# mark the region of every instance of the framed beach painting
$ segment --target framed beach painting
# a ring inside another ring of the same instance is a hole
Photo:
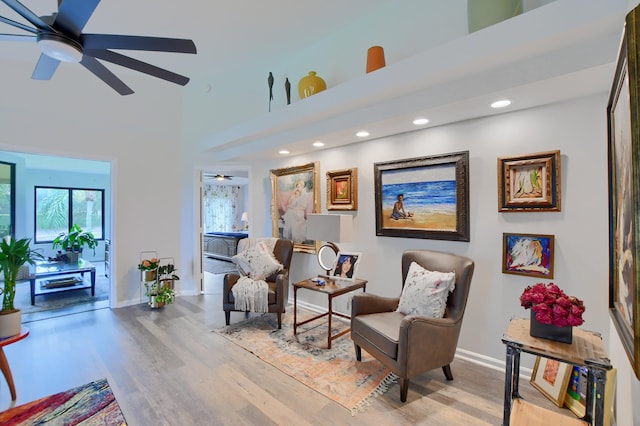
[[[271,206],[272,226],[272,237],[290,239],[294,244],[294,252],[316,253],[320,242],[307,239],[307,214],[319,212],[319,163],[313,162],[304,165],[271,170],[270,177],[272,192]]]
[[[340,251],[337,255],[335,263],[330,274],[331,278],[342,281],[347,281],[354,282],[356,279],[359,266],[361,262],[362,253]]]
[[[326,173],[326,178],[327,198],[326,200],[327,210],[338,210],[353,211],[357,210],[357,168],[350,168],[352,169],[330,171]]]
[[[534,234],[521,234],[503,233],[503,259],[502,272],[508,274],[522,275],[543,278],[552,279],[554,272],[554,235]]]
[[[640,92],[638,60],[638,46],[640,31],[640,8],[635,8],[627,15],[625,28],[607,108],[608,132],[609,208],[609,312],[624,348],[628,356],[636,376],[640,380],[640,277],[638,273],[640,246],[640,223],[639,219],[640,185],[640,140],[638,115],[640,111],[638,103]]]
[[[560,164],[561,160],[560,150],[523,155],[498,158],[498,210],[502,212],[535,211],[561,211],[560,182]]]
[[[432,156],[376,163],[374,164],[376,231],[376,235],[383,236],[465,241],[469,241],[469,197],[468,193],[469,177],[469,153],[466,151]]]

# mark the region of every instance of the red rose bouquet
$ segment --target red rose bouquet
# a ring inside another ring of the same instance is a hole
[[[570,326],[578,326],[583,324],[582,314],[585,310],[583,301],[573,296],[568,296],[556,285],[552,283],[546,284],[542,283],[538,283],[533,286],[529,286],[525,289],[520,298],[521,306],[528,310],[530,307],[535,314],[537,321],[543,324],[551,324],[559,327]]]

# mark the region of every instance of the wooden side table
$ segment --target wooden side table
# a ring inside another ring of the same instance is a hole
[[[10,390],[12,401],[16,401],[16,392],[14,383],[9,364],[3,349],[5,345],[6,346],[21,340],[27,337],[30,331],[25,327],[21,327],[21,332],[17,335],[9,337],[4,339],[0,339],[0,368],[6,380]]]
[[[332,318],[334,315],[340,317],[350,319],[350,316],[342,314],[337,312],[333,312],[332,303],[333,298],[353,291],[362,288],[365,293],[368,280],[357,279],[353,282],[347,281],[334,280],[329,278],[319,278],[325,281],[325,285],[320,286],[311,279],[304,280],[293,284],[294,296],[294,319],[293,323],[294,335],[297,335],[297,327],[306,323],[328,316],[328,349],[331,349],[331,341],[347,333],[350,329],[344,330],[334,335],[331,334],[331,328]],[[301,288],[322,293],[327,294],[328,298],[328,312],[318,315],[297,324],[297,291]]]
[[[506,360],[503,425],[510,425],[513,398],[520,398],[519,388],[520,353],[524,352],[587,368],[586,411],[583,421],[600,426],[604,424],[604,398],[602,394],[606,384],[606,372],[612,368],[610,361],[607,357],[600,334],[576,328],[573,329],[573,340],[571,344],[561,343],[529,336],[530,320],[522,318],[512,318],[501,341],[506,345]],[[522,408],[532,407],[532,404],[519,404],[518,410],[524,417],[536,415]],[[594,401],[594,383],[599,394]]]

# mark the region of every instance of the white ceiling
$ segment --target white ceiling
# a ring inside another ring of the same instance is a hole
[[[240,125],[212,134],[200,148],[214,152],[221,161],[232,159],[250,161],[277,158],[278,148],[288,148],[293,155],[312,151],[311,143],[317,139],[329,141],[328,148],[361,141],[353,133],[365,127],[373,138],[414,130],[411,120],[419,114],[428,117],[432,126],[556,102],[588,94],[608,91],[628,0],[557,0],[515,18],[413,56],[299,102],[295,111],[283,110],[260,117],[249,118]],[[396,0],[243,0],[222,0],[214,4],[200,0],[182,0],[178,2],[159,2],[148,0],[102,0],[85,28],[85,32],[161,36],[193,39],[198,49],[197,55],[137,52],[134,57],[191,77],[201,76],[204,70],[218,74],[227,66],[293,51],[312,45],[331,33],[347,26],[365,10],[392,3]],[[0,58],[36,65],[39,52],[36,45],[0,41]],[[48,15],[57,8],[57,0],[21,0],[37,14]],[[503,111],[490,111],[487,106],[495,97],[513,97],[513,106]],[[4,5],[0,4],[0,15],[22,21]],[[525,4],[546,4],[550,0],[525,0]],[[0,32],[13,32],[13,28],[0,24]],[[116,74],[123,77],[131,70],[119,69]]]

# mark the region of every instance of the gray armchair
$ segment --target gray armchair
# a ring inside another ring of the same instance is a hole
[[[283,269],[264,280],[268,283],[268,312],[277,314],[278,324],[278,328],[281,328],[282,318],[288,299],[289,277],[289,271],[293,250],[293,241],[284,239],[277,239],[273,252],[275,258],[283,265]],[[230,315],[231,311],[236,311],[235,306],[235,300],[231,290],[241,276],[234,274],[225,274],[223,282],[223,309],[225,312],[225,319],[226,325],[230,325]],[[243,246],[250,239],[242,239],[239,244],[238,249],[241,250]]]
[[[362,361],[362,348],[400,377],[400,398],[402,402],[406,401],[410,378],[432,369],[441,367],[447,380],[453,380],[450,365],[454,358],[475,264],[471,259],[453,254],[424,250],[413,250],[402,253],[402,283],[404,284],[410,264],[414,261],[424,268],[432,271],[447,272],[455,271],[455,289],[448,297],[444,318],[432,318],[404,314],[396,311],[400,298],[385,298],[366,293],[354,295],[352,303],[351,337],[354,342],[357,360]]]

